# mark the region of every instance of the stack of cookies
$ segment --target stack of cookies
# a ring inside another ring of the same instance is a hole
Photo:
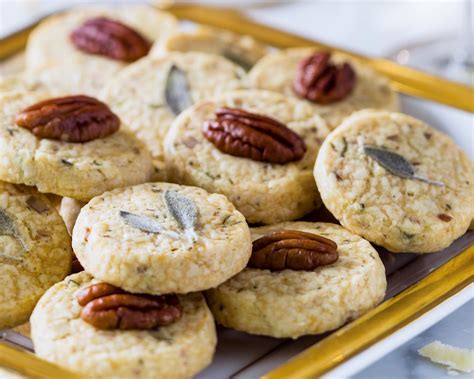
[[[11,328],[30,320],[35,351],[40,357],[91,377],[190,378],[211,363],[217,341],[215,323],[244,332],[278,338],[292,338],[331,331],[369,311],[384,299],[386,288],[385,270],[373,243],[393,252],[429,253],[444,249],[467,230],[474,214],[474,173],[472,161],[445,135],[398,110],[398,98],[386,79],[351,57],[306,47],[270,53],[254,39],[210,29],[182,32],[172,15],[144,6],[77,9],[45,20],[33,31],[27,46],[25,73],[0,81],[0,276],[4,284],[0,292],[0,329]],[[304,215],[323,213],[323,204],[338,223],[299,221]]]

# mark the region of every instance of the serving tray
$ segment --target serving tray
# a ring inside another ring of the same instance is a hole
[[[445,250],[432,254],[393,254],[377,247],[386,269],[388,285],[385,301],[367,314],[336,331],[317,336],[308,336],[293,340],[254,336],[218,326],[218,345],[213,364],[196,377],[201,379],[226,378],[310,378],[324,375],[337,366],[412,322],[456,294],[473,282],[474,274],[471,266],[474,259],[474,231],[469,231]],[[254,22],[237,11],[191,5],[174,5],[166,9],[180,19],[230,30],[242,34],[247,34],[275,48],[283,48],[299,46],[316,46],[343,52],[361,60],[389,78],[396,89],[401,93],[402,111],[421,119],[451,136],[468,154],[473,159],[473,133],[474,91],[470,88],[382,59],[368,58]],[[37,377],[77,378],[82,377],[35,357],[30,339],[18,331],[8,330],[0,333],[0,365],[28,376]],[[34,24],[0,41],[0,75],[20,70],[22,62],[21,52]],[[326,212],[317,212],[304,218],[314,220],[327,220],[332,217]]]

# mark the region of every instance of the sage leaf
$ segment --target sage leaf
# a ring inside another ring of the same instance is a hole
[[[221,53],[224,57],[237,65],[241,67],[247,72],[252,68],[253,64],[251,63],[241,56],[230,50],[226,49]]]
[[[197,236],[195,231],[195,227],[197,222],[198,214],[198,210],[193,200],[180,194],[174,190],[169,190],[164,193],[165,202],[168,208],[170,213],[184,231],[190,240],[196,240]]]
[[[176,115],[180,114],[184,110],[192,105],[193,103],[190,92],[190,88],[187,77],[185,72],[175,65],[172,65],[168,74],[167,81],[166,79],[165,96],[166,102],[171,111]]]
[[[418,180],[430,184],[438,186],[444,186],[444,183],[437,181],[431,180],[422,176],[417,175],[414,166],[400,154],[381,148],[369,146],[364,146],[364,153],[376,161],[381,166],[394,175],[404,178]]]
[[[165,235],[174,239],[179,239],[179,234],[175,232],[171,231],[165,230],[159,222],[155,219],[151,217],[136,214],[124,211],[120,211],[120,217],[124,219],[127,224],[135,228],[148,233],[159,234]]]
[[[23,240],[14,223],[12,218],[4,211],[0,209],[0,236],[10,236],[17,240],[20,244],[25,252],[28,251],[27,245]]]

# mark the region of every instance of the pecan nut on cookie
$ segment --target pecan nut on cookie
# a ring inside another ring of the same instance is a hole
[[[399,106],[398,97],[386,78],[378,74],[362,62],[344,54],[330,52],[312,48],[293,48],[266,55],[252,68],[249,74],[250,87],[274,91],[306,100],[312,107],[314,111],[326,121],[330,129],[336,128],[344,118],[353,112],[366,108],[393,110],[398,110]]]
[[[227,93],[212,100],[202,101],[183,113],[174,123],[165,140],[166,160],[170,170],[172,180],[226,195],[244,215],[249,223],[260,223],[269,224],[299,218],[320,206],[320,199],[314,181],[311,177],[311,168],[318,152],[320,145],[329,132],[325,122],[320,118],[306,102],[271,92],[254,90],[241,90]]]
[[[171,294],[154,296],[128,292],[104,282],[98,281],[85,272],[69,276],[49,289],[39,301],[31,317],[31,334],[36,354],[42,358],[88,377],[159,378],[191,378],[204,368],[211,362],[216,344],[216,333],[213,318],[201,293],[194,293],[179,296]]]
[[[5,105],[0,113],[0,179],[8,182],[36,186],[40,192],[50,193],[75,199],[81,201],[88,201],[93,197],[117,187],[137,184],[147,181],[152,173],[152,163],[150,154],[142,143],[124,129],[118,116],[112,112],[106,104],[94,98],[83,95],[77,95],[62,97],[52,97],[39,91],[27,92],[16,92],[12,91],[1,95],[1,100]]]
[[[35,28],[29,37],[26,49],[26,76],[54,95],[64,95],[74,93],[81,93],[93,96],[97,96],[107,82],[126,66],[148,54],[151,44],[165,38],[177,28],[177,21],[172,15],[150,6],[142,5],[116,5],[110,6],[93,6],[72,10],[48,17]]]
[[[370,310],[383,300],[386,288],[385,270],[376,250],[365,240],[338,225],[326,223],[298,222],[289,222],[252,229],[253,251],[247,268],[226,282],[206,292],[208,303],[218,323],[225,326],[249,333],[282,338],[296,338],[303,335],[323,333],[337,328]]]

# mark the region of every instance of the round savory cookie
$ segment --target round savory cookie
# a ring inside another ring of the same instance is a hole
[[[452,241],[465,233],[471,221],[474,209],[474,174],[473,163],[466,155],[450,138],[419,120],[404,114],[372,110],[366,110],[355,113],[344,121],[324,142],[317,159],[314,172],[323,202],[332,214],[348,229],[393,252],[414,252],[425,253],[438,251],[450,245]]]
[[[349,64],[355,74],[355,81],[351,92],[347,94],[341,99],[324,104],[323,99],[315,101],[308,101],[319,115],[325,119],[331,129],[336,128],[346,116],[355,111],[367,108],[383,109],[397,111],[399,106],[398,96],[391,87],[387,79],[379,75],[366,65],[346,55],[339,53],[333,53],[330,57],[329,65],[341,66],[345,63]],[[294,89],[294,83],[303,60],[308,59],[314,54],[321,52],[313,48],[293,48],[266,55],[256,64],[249,74],[249,83],[252,87],[274,91],[289,95],[301,97]],[[318,79],[327,79],[323,76],[325,72],[322,67],[313,67],[307,69],[315,69],[311,74],[319,73],[321,78],[316,75],[312,80],[313,85],[319,83]],[[344,83],[337,84],[337,80],[332,82],[344,87]],[[328,91],[335,88],[327,88]],[[325,87],[329,86],[326,82]]]
[[[385,270],[376,250],[367,241],[336,224],[303,222],[288,222],[251,229],[253,241],[275,232],[291,231],[290,241],[294,251],[296,238],[306,238],[307,236],[294,236],[301,232],[315,234],[331,240],[337,244],[337,260],[330,264],[299,270],[288,268],[289,257],[283,269],[273,271],[263,266],[249,265],[256,268],[249,267],[219,286],[206,292],[207,300],[217,322],[225,326],[250,333],[281,338],[286,337],[296,338],[308,334],[318,334],[335,329],[367,312],[381,302],[385,294],[386,288]],[[273,234],[272,241],[283,246],[279,239]],[[270,254],[279,254],[282,250],[271,248]],[[304,248],[306,241],[298,249]]]
[[[147,54],[152,42],[159,40],[178,27],[176,19],[171,15],[149,6],[137,5],[112,6],[114,7],[90,7],[75,9],[49,17],[38,25],[30,35],[26,50],[26,71],[42,83],[55,95],[81,93],[96,96],[107,80],[115,76],[117,72],[131,62]]]
[[[225,30],[201,26],[196,30],[189,32],[177,31],[164,38],[159,40],[152,48],[150,55],[159,56],[174,51],[180,51],[184,52],[191,51],[198,51],[213,54],[221,55],[237,64],[247,71],[260,59],[268,52],[266,46],[261,44],[251,37],[246,35],[239,35]]]
[[[95,277],[129,291],[156,294],[173,292],[185,293],[207,289],[223,282],[243,269],[250,257],[251,245],[249,229],[242,214],[222,195],[210,194],[203,189],[166,183],[148,183],[138,186],[114,190],[92,199],[80,212],[73,231],[73,249],[82,266]]]
[[[224,92],[242,88],[245,74],[241,68],[220,56],[195,52],[183,53],[168,53],[163,57],[143,59],[124,70],[106,86],[101,96],[121,118],[132,132],[147,145],[153,156],[155,169],[152,181],[166,181],[167,177],[163,154],[163,140],[177,114],[187,107],[200,100],[215,96]]]
[[[95,378],[104,377],[133,378],[190,378],[210,363],[216,346],[216,333],[213,318],[201,293],[195,293],[179,296],[182,313],[180,318],[170,325],[150,329],[136,330],[127,330],[117,329],[107,330],[99,329],[83,320],[81,314],[82,308],[77,299],[78,292],[91,285],[101,283],[84,271],[68,277],[48,290],[38,303],[31,317],[32,338],[36,354],[40,357],[69,369]]]
[[[296,219],[320,206],[321,202],[312,174],[312,168],[321,143],[329,132],[325,122],[315,114],[311,106],[295,98],[288,98],[280,94],[267,91],[251,90],[243,90],[224,94],[215,99],[200,102],[177,118],[167,136],[165,142],[165,156],[172,180],[183,184],[200,186],[210,192],[216,192],[226,195],[239,211],[243,213],[249,223],[263,223],[267,224]],[[239,127],[240,130],[226,130],[228,136],[219,141],[219,130],[212,135],[213,143],[204,134],[204,126],[211,120],[215,118],[221,118],[210,123],[226,124],[225,117],[237,118],[232,127]],[[290,140],[306,146],[306,151],[300,149],[298,157],[294,156],[293,161],[273,163],[268,160],[277,160],[289,154],[294,154],[300,146],[290,147]],[[232,155],[222,150],[222,143],[227,139],[236,139],[226,145],[231,149],[238,143],[239,152],[246,153],[240,156]],[[272,137],[271,131],[261,132],[258,127],[262,115],[268,128],[273,128],[284,135]],[[229,112],[245,113],[235,117],[230,115],[218,117],[214,112],[225,106]],[[255,160],[245,156],[261,149],[264,161]],[[253,143],[256,147],[247,150]],[[250,128],[244,124],[250,122]],[[269,157],[266,151],[270,151]]]
[[[142,183],[148,180],[153,171],[151,156],[145,146],[125,129],[122,125],[118,131],[110,135],[85,142],[66,142],[61,140],[37,137],[29,128],[17,126],[16,116],[25,109],[41,101],[49,98],[46,94],[34,92],[17,92],[13,91],[0,95],[0,179],[8,182],[36,186],[40,192],[49,193],[71,197],[85,202],[91,198],[113,188]],[[33,117],[43,117],[38,110],[26,118],[26,122],[34,122]],[[43,108],[45,112],[56,109],[52,106]],[[44,132],[55,132],[54,128],[45,128]],[[64,122],[64,128],[70,128],[70,124]],[[82,117],[79,112],[76,117]]]
[[[60,217],[46,196],[39,194],[33,187],[19,186],[0,182],[0,283],[0,330],[17,326],[27,321],[36,303],[42,294],[52,285],[61,280],[70,273],[72,252],[70,246],[70,239]]]

